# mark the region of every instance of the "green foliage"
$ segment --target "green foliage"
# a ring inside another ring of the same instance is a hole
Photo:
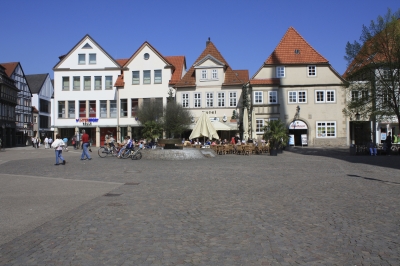
[[[162,125],[159,123],[155,121],[148,121],[144,124],[144,128],[142,130],[142,134],[145,139],[150,140],[158,138],[161,136],[162,136],[163,130]]]
[[[180,104],[173,101],[166,104],[164,111],[164,117],[163,126],[166,133],[167,137],[171,138],[174,137],[180,137],[183,132],[188,129],[188,128],[191,123],[191,114],[189,110],[185,108]]]
[[[237,119],[237,115],[236,110],[233,110],[232,114],[231,119]]]
[[[140,123],[144,125],[146,122],[151,121],[158,121],[162,118],[163,114],[163,105],[158,102],[154,100],[150,100],[150,101],[141,104],[137,112],[137,117]]]
[[[269,140],[271,147],[271,148],[276,149],[280,146],[286,146],[289,140],[289,137],[288,130],[284,122],[280,120],[270,120],[264,128],[264,133],[263,138],[267,141]]]

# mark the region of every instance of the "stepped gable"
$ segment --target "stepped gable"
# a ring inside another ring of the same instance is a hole
[[[187,87],[196,86],[195,69],[195,65],[209,55],[210,55],[224,64],[225,70],[225,79],[223,85],[239,85],[243,83],[237,76],[212,42],[208,40],[206,48],[197,59],[195,62],[181,80],[181,81],[176,84],[175,87]]]
[[[275,49],[265,62],[265,64],[269,65],[290,64],[329,64],[329,61],[316,51],[293,27],[290,27],[285,34]]]

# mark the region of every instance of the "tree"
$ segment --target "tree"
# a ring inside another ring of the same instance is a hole
[[[159,138],[163,133],[163,129],[161,124],[155,121],[147,121],[144,125],[144,127],[142,131],[143,137],[148,140],[151,140]]]
[[[142,103],[138,109],[137,113],[137,117],[140,123],[144,125],[145,123],[149,121],[153,121],[157,122],[161,124],[161,119],[163,115],[163,106],[162,102],[154,100],[156,99],[152,99],[150,100]]]
[[[164,108],[164,113],[163,126],[167,137],[171,138],[176,137],[181,137],[181,135],[188,127],[191,123],[191,114],[189,110],[185,108],[180,104],[175,102],[176,101],[172,101],[167,103],[167,104]]]
[[[289,141],[288,128],[283,121],[279,120],[270,120],[264,128],[263,130],[264,132],[263,138],[267,141],[269,141],[271,149],[275,149],[275,150],[280,146],[282,147],[287,145],[288,141]]]
[[[346,88],[349,100],[342,112],[351,118],[355,117],[355,114],[359,114],[361,119],[374,121],[387,120],[395,120],[400,121],[400,104],[399,87],[400,81],[399,77],[400,65],[400,9],[393,14],[389,8],[388,11],[384,17],[379,16],[376,21],[371,21],[369,27],[363,25],[360,39],[361,43],[354,41],[354,43],[348,42],[346,46],[346,56],[344,57],[348,62],[348,67],[344,75],[348,83]]]

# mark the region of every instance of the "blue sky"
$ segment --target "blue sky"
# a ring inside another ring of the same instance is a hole
[[[363,24],[368,25],[380,15],[384,15],[389,7],[395,12],[400,6],[398,0],[364,1],[341,0],[331,1],[324,0],[308,1],[229,0],[204,0],[200,1],[190,0],[142,0],[138,1],[72,0],[67,1],[51,0],[8,0],[1,3],[2,16],[0,51],[0,63],[20,61],[26,74],[50,73],[53,78],[52,68],[58,61],[58,56],[65,54],[86,34],[90,35],[112,56],[117,59],[130,57],[144,41],[149,41],[163,56],[182,55],[186,56],[187,69],[191,66],[204,49],[206,41],[209,37],[233,69],[248,69],[251,77],[261,66],[277,45],[289,27],[293,26],[317,51],[330,61],[331,65],[341,74],[345,71],[347,62],[343,59],[347,41],[359,40]]]

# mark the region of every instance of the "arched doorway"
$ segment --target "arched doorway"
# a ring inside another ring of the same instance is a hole
[[[306,146],[308,143],[308,128],[307,124],[303,121],[299,120],[296,120],[289,124],[289,135],[290,135],[294,138],[294,142],[290,143],[291,145],[298,146]]]

